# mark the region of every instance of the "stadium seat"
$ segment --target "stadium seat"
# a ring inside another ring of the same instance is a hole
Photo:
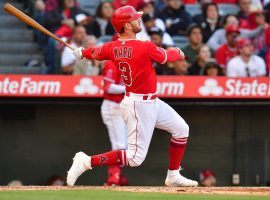
[[[201,12],[201,5],[199,4],[189,4],[185,5],[186,10],[191,16],[195,16],[196,14],[200,14]]]
[[[188,38],[184,36],[174,36],[173,39],[174,43],[176,47],[182,48],[189,44]]]
[[[239,12],[239,7],[237,5],[233,4],[218,4],[219,10],[220,15],[225,16],[223,15],[232,14],[237,14],[238,10]]]

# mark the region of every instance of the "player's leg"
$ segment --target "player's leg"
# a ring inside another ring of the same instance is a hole
[[[128,136],[128,150],[115,150],[98,155],[94,155],[90,157],[84,153],[80,152],[75,155],[73,163],[68,173],[67,180],[67,184],[72,187],[80,175],[84,172],[97,166],[110,166],[114,165],[135,167],[140,165],[144,160],[148,151],[154,128],[156,120],[157,112],[157,103],[154,101],[149,102],[135,101],[129,99],[131,98],[124,98],[121,104],[121,110],[126,124]]]
[[[125,122],[124,122],[119,103],[116,103],[112,101],[104,100],[101,107],[101,113],[103,121],[106,126],[108,130],[110,140],[112,148],[112,150],[122,149],[126,149],[127,147],[127,138]],[[108,176],[107,180],[106,185],[119,185],[122,183],[120,183],[122,175],[122,167],[117,165],[113,165],[115,166],[108,166]]]
[[[121,108],[123,115],[124,119],[126,123],[128,138],[128,142],[127,159],[130,167],[135,167],[141,165],[145,158],[147,154],[153,133],[156,119],[157,115],[157,104],[155,100],[147,101],[135,101],[130,98],[126,97],[121,104]]]
[[[120,104],[111,101],[105,100],[104,100],[101,107],[101,113],[103,121],[106,126],[108,130],[110,140],[111,144],[112,150],[122,149],[126,149],[127,147],[127,137],[126,128],[121,111]]]
[[[82,152],[78,152],[73,159],[73,163],[71,167],[68,172],[67,179],[67,185],[72,186],[73,186],[80,175],[86,171],[93,168],[93,167],[100,166],[116,166],[114,165],[122,166],[126,166],[128,165],[126,155],[126,150],[113,150],[102,154],[96,155],[91,156],[91,157]]]
[[[181,164],[185,151],[189,134],[189,127],[183,118],[172,108],[166,103],[160,100],[159,101],[159,106],[157,119],[156,124],[156,128],[162,129],[167,131],[171,133],[172,135],[170,142],[169,151],[169,162],[168,173],[165,184],[169,186],[197,186],[198,182],[190,180],[180,175],[179,171]]]

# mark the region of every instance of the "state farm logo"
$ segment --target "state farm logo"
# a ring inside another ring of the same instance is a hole
[[[82,78],[82,80],[81,78],[78,86],[77,84],[74,88],[74,92],[79,95],[87,94],[94,95],[92,94],[97,94],[99,90],[99,88],[94,84],[92,79],[90,78]]]
[[[10,77],[5,77],[4,79],[0,80],[0,94],[9,95],[55,95],[60,93],[61,89],[61,83],[60,81],[50,80],[37,80],[36,78],[28,77],[22,77],[19,79],[12,80],[14,79]]]
[[[204,85],[199,88],[199,93],[203,96],[210,96],[208,95],[220,96],[223,92],[223,88],[219,86],[217,80],[213,79],[209,79],[205,80],[205,81]]]

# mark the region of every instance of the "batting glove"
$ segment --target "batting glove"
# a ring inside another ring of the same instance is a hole
[[[83,56],[82,52],[83,48],[81,47],[79,48],[78,48],[73,51],[73,55],[78,59],[83,59]]]

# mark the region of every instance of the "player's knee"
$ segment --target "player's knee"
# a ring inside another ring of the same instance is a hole
[[[142,160],[133,159],[129,159],[128,163],[129,161],[129,166],[133,167],[137,167],[141,165],[143,162]]]
[[[179,129],[176,133],[177,134],[173,134],[173,137],[176,138],[180,138],[189,137],[189,125],[187,123],[183,123]]]
[[[186,122],[183,128],[183,137],[188,137],[189,135],[189,126]]]
[[[139,152],[135,152],[135,154],[131,155],[133,154],[129,154],[132,156],[128,156],[128,160],[129,166],[133,167],[137,167],[141,165],[144,161],[146,156],[146,153],[142,152],[141,152],[137,151]]]

